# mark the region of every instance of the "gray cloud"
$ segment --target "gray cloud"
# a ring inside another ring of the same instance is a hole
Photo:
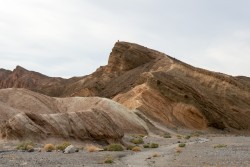
[[[188,0],[184,1],[178,0],[128,0],[124,1],[110,0],[101,1],[93,0],[21,0],[23,1],[14,0],[8,1],[0,0],[0,68],[13,69],[17,64],[23,66],[28,69],[38,71],[51,76],[59,76],[66,77],[89,74],[101,65],[106,65],[109,54],[114,44],[118,39],[141,44],[166,53],[188,63],[199,67],[226,73],[233,75],[245,75],[249,76],[250,66],[250,24],[249,20],[250,12],[248,8],[250,4],[249,0]]]

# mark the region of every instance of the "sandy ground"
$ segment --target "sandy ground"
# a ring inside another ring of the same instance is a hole
[[[94,167],[106,166],[121,167],[139,167],[143,166],[167,167],[165,166],[174,167],[178,166],[181,167],[216,166],[217,167],[250,167],[250,137],[239,136],[211,135],[204,135],[197,137],[192,137],[189,139],[179,139],[176,137],[169,139],[157,136],[153,136],[144,138],[144,143],[153,142],[157,143],[161,146],[155,149],[149,148],[142,148],[141,152],[126,151],[118,152],[113,152],[103,151],[90,153],[84,150],[81,150],[77,153],[69,154],[65,154],[56,151],[48,153],[35,151],[30,153],[13,150],[13,145],[15,144],[1,142],[0,147],[0,167],[32,167],[36,166],[57,167],[68,167],[72,166],[79,167],[85,166]],[[105,164],[104,161],[108,156],[113,157],[115,163],[109,164]],[[179,142],[187,144],[184,148],[179,148]],[[219,148],[213,148],[217,146],[222,144],[226,146]],[[124,140],[128,141],[130,137],[125,137]]]

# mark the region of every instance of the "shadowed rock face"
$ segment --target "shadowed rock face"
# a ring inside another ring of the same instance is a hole
[[[55,92],[61,92],[56,94],[63,97],[74,96],[96,96],[109,98],[118,102],[131,109],[137,109],[142,114],[152,121],[154,121],[170,127],[184,127],[196,129],[204,129],[211,127],[220,129],[231,128],[240,130],[243,129],[250,129],[250,95],[250,79],[247,77],[234,77],[193,67],[177,60],[169,56],[151,49],[135,44],[123,42],[117,42],[112,50],[109,59],[108,64],[97,69],[93,74],[73,80],[71,79],[60,82],[56,82],[59,87],[55,86]],[[46,90],[40,87],[39,92],[48,94]],[[14,74],[8,71],[8,76]],[[60,90],[62,84],[64,89]]]
[[[0,92],[0,121],[1,125],[0,132],[0,138],[13,139],[30,139],[39,140],[49,138],[60,138],[86,140],[104,140],[108,142],[120,141],[124,134],[125,133],[146,133],[146,126],[137,116],[137,115],[121,105],[113,101],[107,99],[95,97],[83,98],[85,97],[59,98],[53,98],[23,89],[2,89]]]

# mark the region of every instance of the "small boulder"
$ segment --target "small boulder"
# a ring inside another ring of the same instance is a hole
[[[73,145],[69,145],[69,146],[65,148],[64,153],[67,154],[78,152],[78,148],[77,150]]]

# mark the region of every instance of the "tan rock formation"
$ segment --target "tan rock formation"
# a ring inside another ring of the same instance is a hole
[[[144,122],[140,120],[136,114],[119,104],[111,100],[97,97],[89,97],[53,98],[23,89],[2,89],[0,92],[0,119],[1,125],[0,132],[1,138],[12,139],[30,139],[39,140],[47,138],[58,138],[88,140],[104,140],[109,142],[116,141],[120,141],[124,134],[125,133],[146,133],[146,126]]]

